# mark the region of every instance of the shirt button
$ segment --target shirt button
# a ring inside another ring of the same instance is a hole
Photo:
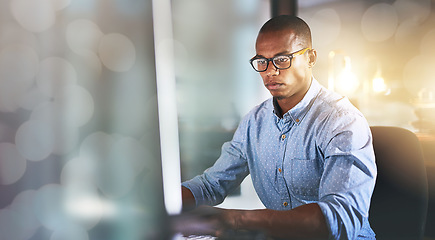
[[[287,207],[285,206],[288,206],[288,202],[284,202],[283,205],[283,206]]]
[[[282,134],[281,138],[283,141],[286,137],[286,135],[284,134]]]
[[[301,120],[297,119],[294,121],[298,122]]]
[[[280,169],[279,167],[278,170],[281,174],[282,170],[281,167]]]

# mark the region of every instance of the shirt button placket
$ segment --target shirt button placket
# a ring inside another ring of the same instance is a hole
[[[278,167],[278,171],[280,175],[279,177],[279,181],[281,186],[281,193],[280,193],[282,197],[282,205],[286,210],[289,205],[288,197],[288,192],[286,184],[284,183],[285,181],[283,173],[283,167],[281,164],[283,163],[284,159],[282,159],[282,161]],[[284,133],[280,135],[280,140],[283,145],[282,144],[284,152],[285,150],[285,144],[287,136]]]

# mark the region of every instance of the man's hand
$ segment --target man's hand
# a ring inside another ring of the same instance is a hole
[[[223,214],[224,210],[222,209],[206,206],[202,206],[193,210],[185,212],[181,215],[174,218],[173,221],[173,227],[175,231],[181,233],[185,236],[194,235],[204,235],[221,236],[222,234],[228,227],[223,220]]]
[[[174,219],[173,223],[175,231],[185,236],[196,235],[209,235],[217,237],[221,239],[266,239],[264,233],[258,230],[256,231],[243,229],[239,229],[238,221],[241,215],[241,210],[225,209],[207,206],[201,206],[193,210],[188,211],[179,216]]]

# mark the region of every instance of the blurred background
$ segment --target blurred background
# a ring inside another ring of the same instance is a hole
[[[180,161],[174,159],[173,166],[180,166],[180,182],[189,179],[212,165],[219,155],[222,143],[231,139],[240,119],[253,107],[270,97],[258,73],[251,69],[248,60],[255,55],[255,40],[260,26],[274,14],[296,14],[308,22],[313,32],[313,46],[319,53],[314,75],[321,84],[346,96],[362,111],[371,126],[399,126],[415,132],[425,148],[427,166],[434,168],[435,100],[435,0],[311,0],[295,1],[259,0],[168,0],[169,11],[162,17],[167,20],[165,26],[156,25],[156,11],[151,0],[1,0],[0,8],[0,240],[25,240],[162,239],[165,233],[166,214],[163,199],[162,166],[161,162],[156,65],[173,72],[175,88],[172,96],[176,102],[178,131],[172,136],[179,139]],[[248,177],[238,189],[220,207],[251,209],[263,207],[257,198]],[[156,63],[157,48],[173,49],[173,56]],[[168,26],[172,36],[156,41],[155,31]],[[427,236],[435,237],[433,232]]]

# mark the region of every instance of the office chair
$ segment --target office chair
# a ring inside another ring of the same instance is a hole
[[[428,203],[428,195],[427,178],[423,154],[419,140],[413,132],[399,127],[393,127],[375,126],[371,128],[373,139],[373,144],[378,170],[378,174],[369,212],[369,221],[379,240],[396,240],[400,239],[413,240],[423,239]]]

